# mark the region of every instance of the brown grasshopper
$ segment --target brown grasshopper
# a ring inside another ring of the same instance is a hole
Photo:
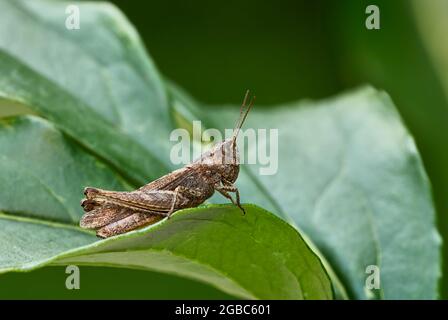
[[[110,191],[89,187],[85,188],[84,193],[86,198],[80,201],[85,213],[80,222],[81,227],[96,230],[98,237],[105,238],[124,233],[156,222],[166,217],[170,217],[175,211],[186,208],[196,207],[212,196],[215,190],[219,192],[237,206],[245,213],[244,209],[241,205],[239,191],[234,185],[239,173],[239,156],[236,141],[239,132],[255,100],[255,95],[251,98],[245,110],[249,94],[247,90],[240,111],[240,115],[235,126],[232,137],[215,145],[212,149],[203,153],[198,159],[182,168],[172,172],[131,192],[124,192]],[[228,192],[234,192],[236,196],[235,201]]]

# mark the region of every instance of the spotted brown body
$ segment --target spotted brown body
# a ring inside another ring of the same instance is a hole
[[[170,217],[175,211],[186,208],[196,207],[209,198],[217,191],[230,200],[244,212],[240,202],[239,190],[234,184],[238,177],[239,171],[239,155],[236,140],[239,131],[246,118],[249,111],[253,104],[255,97],[251,99],[245,111],[249,93],[247,91],[240,112],[240,116],[231,138],[217,144],[211,149],[205,152],[194,162],[157,179],[131,192],[110,191],[97,188],[88,187],[84,189],[85,198],[81,203],[85,213],[80,222],[82,228],[95,229],[98,236],[104,238],[124,233],[156,222],[166,217]],[[235,193],[235,201],[229,193]]]

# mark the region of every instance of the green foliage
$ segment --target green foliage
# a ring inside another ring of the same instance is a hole
[[[259,176],[259,166],[243,166],[238,182],[244,202],[258,205],[246,205],[247,215],[243,216],[231,205],[215,205],[181,211],[155,225],[107,240],[99,240],[76,225],[82,213],[79,203],[83,186],[90,185],[108,189],[129,190],[171,170],[169,134],[175,127],[199,118],[208,126],[222,129],[233,125],[238,107],[206,108],[172,85],[162,81],[133,28],[115,8],[106,4],[80,3],[84,27],[77,32],[68,32],[60,22],[65,4],[45,1],[5,1],[0,3],[0,26],[8,26],[25,35],[29,41],[16,41],[5,27],[0,28],[0,96],[6,104],[22,105],[37,115],[3,119],[0,125],[0,210],[5,211],[0,217],[0,272],[30,270],[44,265],[78,264],[140,268],[175,274],[207,282],[230,294],[243,298],[304,299],[332,298],[332,292],[327,271],[339,298],[436,298],[440,269],[440,238],[436,230],[429,183],[413,140],[405,129],[388,95],[369,87],[320,102],[299,102],[271,108],[253,110],[247,122],[246,127],[279,129],[279,172],[271,176]],[[365,290],[366,269],[370,265],[379,265],[381,272],[381,290]],[[260,207],[274,213],[287,223]],[[214,196],[213,202],[223,200]]]
[[[1,232],[0,237],[0,272],[15,271],[27,271],[46,264],[79,264],[116,266],[154,270],[176,274],[207,282],[233,295],[244,298],[287,299],[329,299],[332,295],[330,282],[319,260],[293,228],[273,215],[255,206],[246,206],[247,216],[242,216],[238,209],[227,205],[185,210],[151,227],[99,242],[93,234],[74,225],[80,218],[79,197],[81,185],[93,183],[118,188],[123,186],[113,172],[73,143],[46,121],[36,117],[21,117],[3,121],[1,125],[0,144],[9,157],[2,157],[2,168],[0,178],[3,186],[20,186],[20,193],[12,188],[2,192],[2,198],[9,201],[0,204],[1,208],[9,213],[0,215]]]
[[[260,204],[279,214],[286,220],[297,226],[309,236],[328,260],[350,296],[361,299],[374,297],[395,299],[402,298],[435,298],[437,294],[437,281],[440,276],[440,237],[435,227],[434,214],[429,182],[425,173],[413,139],[405,129],[389,97],[383,92],[379,92],[371,88],[364,88],[323,102],[300,102],[267,109],[254,109],[248,118],[246,126],[252,128],[279,128],[279,172],[272,176],[258,175],[259,166],[245,166],[240,174],[239,183],[242,188],[244,201]],[[223,129],[232,125],[237,107],[224,106],[208,112],[205,121],[212,127]],[[381,270],[381,289],[376,292],[363,289],[368,265],[378,265]],[[186,109],[197,112],[186,99],[178,99],[185,102],[176,104],[181,114]]]
[[[338,53],[338,69],[344,84],[350,86],[361,81],[367,81],[386,90],[393,98],[410,131],[414,136],[433,187],[437,213],[438,227],[444,239],[448,239],[448,204],[446,197],[448,186],[448,149],[446,145],[448,138],[447,122],[448,116],[448,97],[446,87],[446,43],[441,35],[445,32],[444,24],[447,20],[447,2],[443,0],[421,1],[417,0],[409,1],[377,1],[381,11],[381,30],[374,32],[356,27],[364,23],[364,16],[357,13],[363,12],[369,1],[345,1],[330,9],[332,19],[329,37],[336,39],[335,48]],[[448,271],[448,250],[443,250],[444,276]],[[448,279],[445,279],[442,285],[444,289],[444,299],[448,298]]]

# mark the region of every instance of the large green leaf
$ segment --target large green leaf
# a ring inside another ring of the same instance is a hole
[[[65,25],[67,2],[43,1],[0,1],[0,61],[2,72],[0,96],[7,97],[30,106],[36,112],[53,121],[67,132],[76,137],[87,147],[106,159],[131,179],[140,183],[166,172],[168,163],[169,147],[165,142],[169,135],[171,126],[164,89],[155,68],[146,54],[136,32],[118,10],[106,3],[77,3],[82,18],[80,30],[68,30]],[[139,162],[142,157],[146,158],[146,162]]]
[[[73,141],[63,137],[61,133],[44,120],[34,117],[27,117],[23,118],[6,118],[0,119],[0,144],[1,148],[0,161],[0,183],[2,187],[0,197],[0,210],[20,215],[44,218],[53,221],[73,224],[78,222],[83,213],[79,205],[82,195],[82,186],[93,185],[103,185],[107,188],[122,190],[127,187],[118,176],[96,158],[87,154]]]
[[[60,257],[62,265],[69,263],[137,267],[178,274],[207,282],[233,295],[244,298],[283,299],[331,299],[332,294],[330,281],[320,261],[303,240],[295,229],[272,214],[254,205],[244,205],[248,213],[243,216],[240,210],[231,205],[213,206],[184,210],[177,213],[169,220],[165,220],[151,228],[104,241],[80,250],[79,252]]]
[[[318,247],[336,273],[333,277],[338,291],[344,291],[339,280],[352,298],[433,298],[437,296],[440,239],[436,231],[429,185],[413,141],[403,126],[389,98],[383,93],[368,88],[320,103],[295,103],[270,110],[253,110],[246,127],[279,129],[279,170],[275,176],[260,176],[257,166],[243,166],[238,182],[244,201],[262,205],[304,231]],[[108,5],[80,4],[82,13],[88,17],[78,31],[67,31],[63,23],[65,5],[41,1],[25,2],[0,2],[0,25],[0,95],[7,103],[15,102],[50,120],[67,135],[112,166],[133,184],[141,184],[170,170],[168,134],[172,128],[167,107],[173,107],[176,120],[187,122],[198,117],[210,126],[221,128],[232,126],[239,108],[205,109],[169,86],[171,100],[167,103],[164,86],[146,55],[134,31],[118,12]],[[15,241],[21,261],[14,263],[16,255],[6,250],[3,256],[5,269],[29,269],[48,263],[81,263],[123,265],[125,261],[133,262],[125,265],[173,272],[207,281],[230,293],[244,297],[273,297],[277,298],[328,297],[328,289],[315,290],[325,277],[319,261],[307,247],[305,251],[314,261],[306,267],[294,255],[295,249],[279,254],[281,247],[294,240],[296,248],[306,248],[299,235],[278,219],[258,208],[248,206],[247,220],[236,214],[233,207],[216,207],[188,210],[155,227],[89,245],[95,238],[74,227],[62,227],[67,212],[60,212],[57,224],[46,221],[60,209],[51,208],[47,213],[34,210],[47,206],[45,197],[22,203],[14,198],[18,193],[1,191],[8,214],[1,216],[5,226],[0,234],[7,240],[21,228],[45,228],[32,233],[49,241],[44,245],[34,238],[29,253],[24,236]],[[290,267],[289,257],[299,264],[294,272],[303,290],[292,290],[290,276],[278,275],[271,282],[287,289],[276,288],[266,291],[262,280],[250,287],[235,269],[222,269],[227,261],[213,256],[208,260],[201,254],[219,251],[216,247],[211,251],[203,243],[220,244],[245,230],[245,222],[249,224],[252,235],[260,235],[255,230],[276,230],[275,236],[266,233],[268,241],[254,237],[248,247],[274,242],[277,246],[265,248],[272,259],[262,257],[248,267],[255,276],[259,267],[270,271],[269,266],[282,262],[286,272]],[[381,271],[381,290],[365,291],[366,266],[377,264]],[[74,203],[73,190],[81,189],[87,181],[78,180],[71,188],[61,189],[59,198],[70,200],[70,211],[80,213]],[[189,225],[181,233],[188,239],[200,239],[205,248],[171,243],[179,231],[177,226]],[[64,229],[64,240],[59,241],[48,229]],[[103,187],[111,183],[120,183],[119,178],[111,176],[109,182],[95,181],[94,185]],[[10,37],[6,30],[16,28],[23,37]],[[203,241],[216,235],[227,235],[219,242]],[[9,166],[5,175],[21,168],[18,164]],[[158,254],[165,246],[170,253],[166,257]],[[283,233],[291,236],[280,244],[277,238],[283,239]],[[189,262],[176,260],[179,252]],[[35,217],[44,218],[44,223],[36,223]],[[135,247],[139,253],[125,253]],[[303,282],[311,283],[305,291]],[[32,42],[32,53],[26,44]],[[275,224],[282,225],[282,229],[276,229]]]
[[[446,198],[448,187],[448,149],[445,144],[448,139],[448,130],[444,129],[447,123],[448,115],[445,74],[446,66],[443,60],[446,50],[446,43],[438,36],[445,33],[444,24],[447,18],[442,18],[446,10],[446,1],[442,0],[418,1],[382,1],[378,4],[381,14],[381,30],[369,30],[363,27],[367,15],[359,14],[365,11],[367,3],[362,1],[344,1],[327,7],[327,20],[330,27],[328,34],[330,39],[338,39],[334,44],[339,67],[331,72],[339,74],[343,85],[349,87],[354,84],[367,81],[386,90],[392,97],[407,126],[414,136],[432,185],[437,212],[438,227],[444,240],[448,239],[448,202]],[[448,250],[443,250],[443,298],[448,298],[448,261]]]
[[[205,208],[191,209],[176,213],[170,220],[165,220],[156,225],[117,237],[95,242],[95,237],[74,227],[33,219],[19,218],[8,215],[0,215],[1,235],[1,247],[0,272],[13,271],[27,271],[46,264],[69,264],[123,267],[145,269],[180,275],[209,283],[224,291],[239,297],[249,299],[331,299],[332,295],[330,282],[320,261],[293,228],[273,215],[255,206],[246,206],[247,216],[242,216],[240,211],[229,205]],[[16,250],[10,251],[12,245]]]
[[[3,187],[0,196],[0,210],[8,212],[0,215],[0,272],[30,270],[46,264],[83,264],[116,266],[147,269],[176,274],[204,281],[236,296],[245,298],[298,299],[329,299],[332,295],[330,282],[320,261],[303,240],[295,229],[265,210],[255,206],[246,206],[247,213],[244,217],[237,208],[228,205],[186,210],[175,214],[172,218],[141,230],[98,242],[93,234],[73,225],[78,222],[81,213],[79,199],[83,184],[98,184],[118,189],[123,187],[115,175],[100,162],[88,154],[44,120],[33,117],[3,119],[0,125],[1,162],[0,181]]]
[[[246,128],[279,129],[278,154],[278,172],[274,175],[259,175],[259,165],[244,165],[249,172],[242,172],[238,184],[241,188],[243,201],[257,203],[260,196],[265,195],[288,221],[302,229],[313,241],[328,260],[351,297],[358,298],[436,298],[440,269],[440,237],[435,226],[434,210],[431,197],[430,186],[414,141],[404,127],[390,99],[385,93],[369,88],[364,88],[328,101],[294,103],[271,109],[260,109],[254,108],[247,120]],[[208,125],[222,129],[232,126],[239,110],[237,106],[224,106],[220,108],[208,109],[204,118]],[[381,289],[369,291],[365,289],[366,268],[371,265],[379,266],[381,273]],[[180,115],[197,114],[200,109],[174,89],[173,96]],[[246,185],[261,185],[257,193],[245,192]],[[266,140],[269,151],[269,133]]]

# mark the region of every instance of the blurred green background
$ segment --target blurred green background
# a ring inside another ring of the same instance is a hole
[[[215,2],[200,0],[194,2],[153,0],[145,1],[114,1],[120,7],[137,28],[161,73],[184,88],[200,101],[210,104],[239,103],[245,88],[251,88],[257,95],[257,108],[305,98],[323,98],[362,84],[369,83],[388,92],[398,107],[403,119],[415,138],[432,183],[438,214],[439,229],[446,242],[448,237],[448,147],[448,45],[445,38],[448,25],[448,0],[344,1],[301,1],[297,0],[269,1],[225,1]],[[66,291],[64,268],[52,267],[25,274],[7,274],[0,277],[0,287],[13,288],[0,293],[0,298],[123,298],[122,292],[133,292],[128,298],[228,298],[230,297],[206,285],[172,276],[140,271],[81,267],[81,291]],[[381,30],[367,30],[365,26],[366,6],[376,4],[380,10]],[[441,285],[444,298],[448,298],[448,282],[445,276]],[[448,261],[448,252],[444,250],[444,261]],[[448,266],[444,263],[444,275],[448,274]]]

